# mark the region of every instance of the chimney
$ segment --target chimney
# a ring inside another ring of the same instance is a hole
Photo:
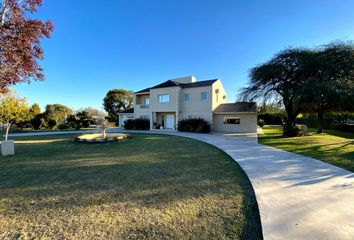
[[[187,77],[183,77],[174,79],[170,79],[173,81],[184,84],[192,83],[198,81],[195,79],[197,78],[193,76],[189,76]]]

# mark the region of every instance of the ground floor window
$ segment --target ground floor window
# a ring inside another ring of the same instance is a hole
[[[141,115],[140,118],[144,119],[148,119],[151,118],[147,115]]]
[[[240,124],[240,118],[236,117],[224,117],[224,124]]]

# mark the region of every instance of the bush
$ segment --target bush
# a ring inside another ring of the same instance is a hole
[[[258,120],[258,124],[262,129],[265,124],[264,120],[263,119],[260,119]]]
[[[299,129],[296,125],[289,126],[285,124],[283,127],[283,136],[292,137],[300,136],[299,135],[300,132]]]
[[[302,124],[306,125],[311,128],[317,128],[317,118],[298,118],[297,121],[298,124]],[[323,125],[324,129],[329,129],[333,128],[334,118],[330,118],[326,117],[323,120]]]
[[[84,128],[88,128],[90,125],[90,121],[88,120],[85,120],[81,121],[81,123]]]
[[[31,127],[31,124],[27,121],[19,121],[21,122],[16,122],[16,127],[22,130],[23,129],[29,127]]]
[[[38,130],[43,126],[45,125],[45,121],[43,115],[44,114],[40,114],[36,116],[31,120],[31,124],[33,128],[33,129]]]
[[[150,120],[143,118],[139,118],[135,119],[130,119],[126,120],[124,124],[124,128],[127,130],[149,130],[150,128]]]
[[[61,123],[63,124],[59,124],[57,128],[61,130],[69,129],[70,127],[70,125],[66,123]]]
[[[341,124],[337,126],[337,130],[348,132],[354,133],[354,125],[352,124]]]
[[[184,119],[178,122],[178,131],[187,132],[203,133],[207,133],[210,132],[210,124],[205,120],[201,118],[193,118],[189,119]]]
[[[48,121],[48,128],[53,129],[57,124],[56,120],[52,119],[51,119],[49,120]]]
[[[286,118],[286,114],[280,113],[262,113],[264,114],[259,114],[258,117],[259,121],[260,119],[264,120],[264,123],[268,125],[281,125],[283,124],[283,120]]]

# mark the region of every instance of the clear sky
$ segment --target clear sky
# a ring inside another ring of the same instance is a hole
[[[154,85],[171,78],[193,75],[202,80],[221,78],[228,93],[228,101],[234,101],[237,90],[246,85],[250,68],[269,59],[274,53],[287,47],[313,47],[336,40],[354,40],[354,0],[348,0],[249,0],[245,1],[231,0],[106,0],[97,1],[77,0],[44,0],[44,4],[37,15],[42,19],[50,19],[56,27],[51,39],[43,41],[45,58],[42,64],[45,70],[46,80],[42,82],[35,82],[29,85],[23,84],[14,87],[21,95],[27,96],[30,103],[38,102],[42,107],[50,103],[60,103],[76,109],[87,106],[102,108],[102,100],[109,89],[118,88],[130,89],[135,91]]]

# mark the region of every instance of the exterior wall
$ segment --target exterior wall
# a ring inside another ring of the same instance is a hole
[[[214,111],[216,107],[218,107],[220,104],[227,103],[227,95],[225,90],[220,80],[217,80],[212,86],[212,94],[213,92],[212,99],[212,111]]]
[[[240,113],[238,114],[234,113],[226,114],[228,113],[224,114],[214,114],[213,116],[213,120],[212,131],[229,132],[251,133],[256,133],[257,131],[257,114],[255,113]],[[240,119],[240,124],[224,124],[224,117],[239,117]]]
[[[208,87],[204,87],[188,88],[182,89],[180,99],[180,113],[178,118],[179,120],[189,118],[189,116],[198,116],[203,118],[211,123],[212,123],[213,119],[212,108],[212,88],[213,87],[209,86]],[[201,98],[201,92],[208,92],[209,96],[208,101],[202,101]],[[184,95],[189,93],[190,97],[190,101],[185,103],[184,99]]]
[[[166,88],[152,89],[150,91],[150,107],[152,112],[177,112],[179,107],[179,101],[181,89],[180,87],[168,87],[170,88]],[[170,101],[167,103],[160,103],[158,100],[158,96],[161,95],[165,95],[163,94],[168,94],[170,97]]]

